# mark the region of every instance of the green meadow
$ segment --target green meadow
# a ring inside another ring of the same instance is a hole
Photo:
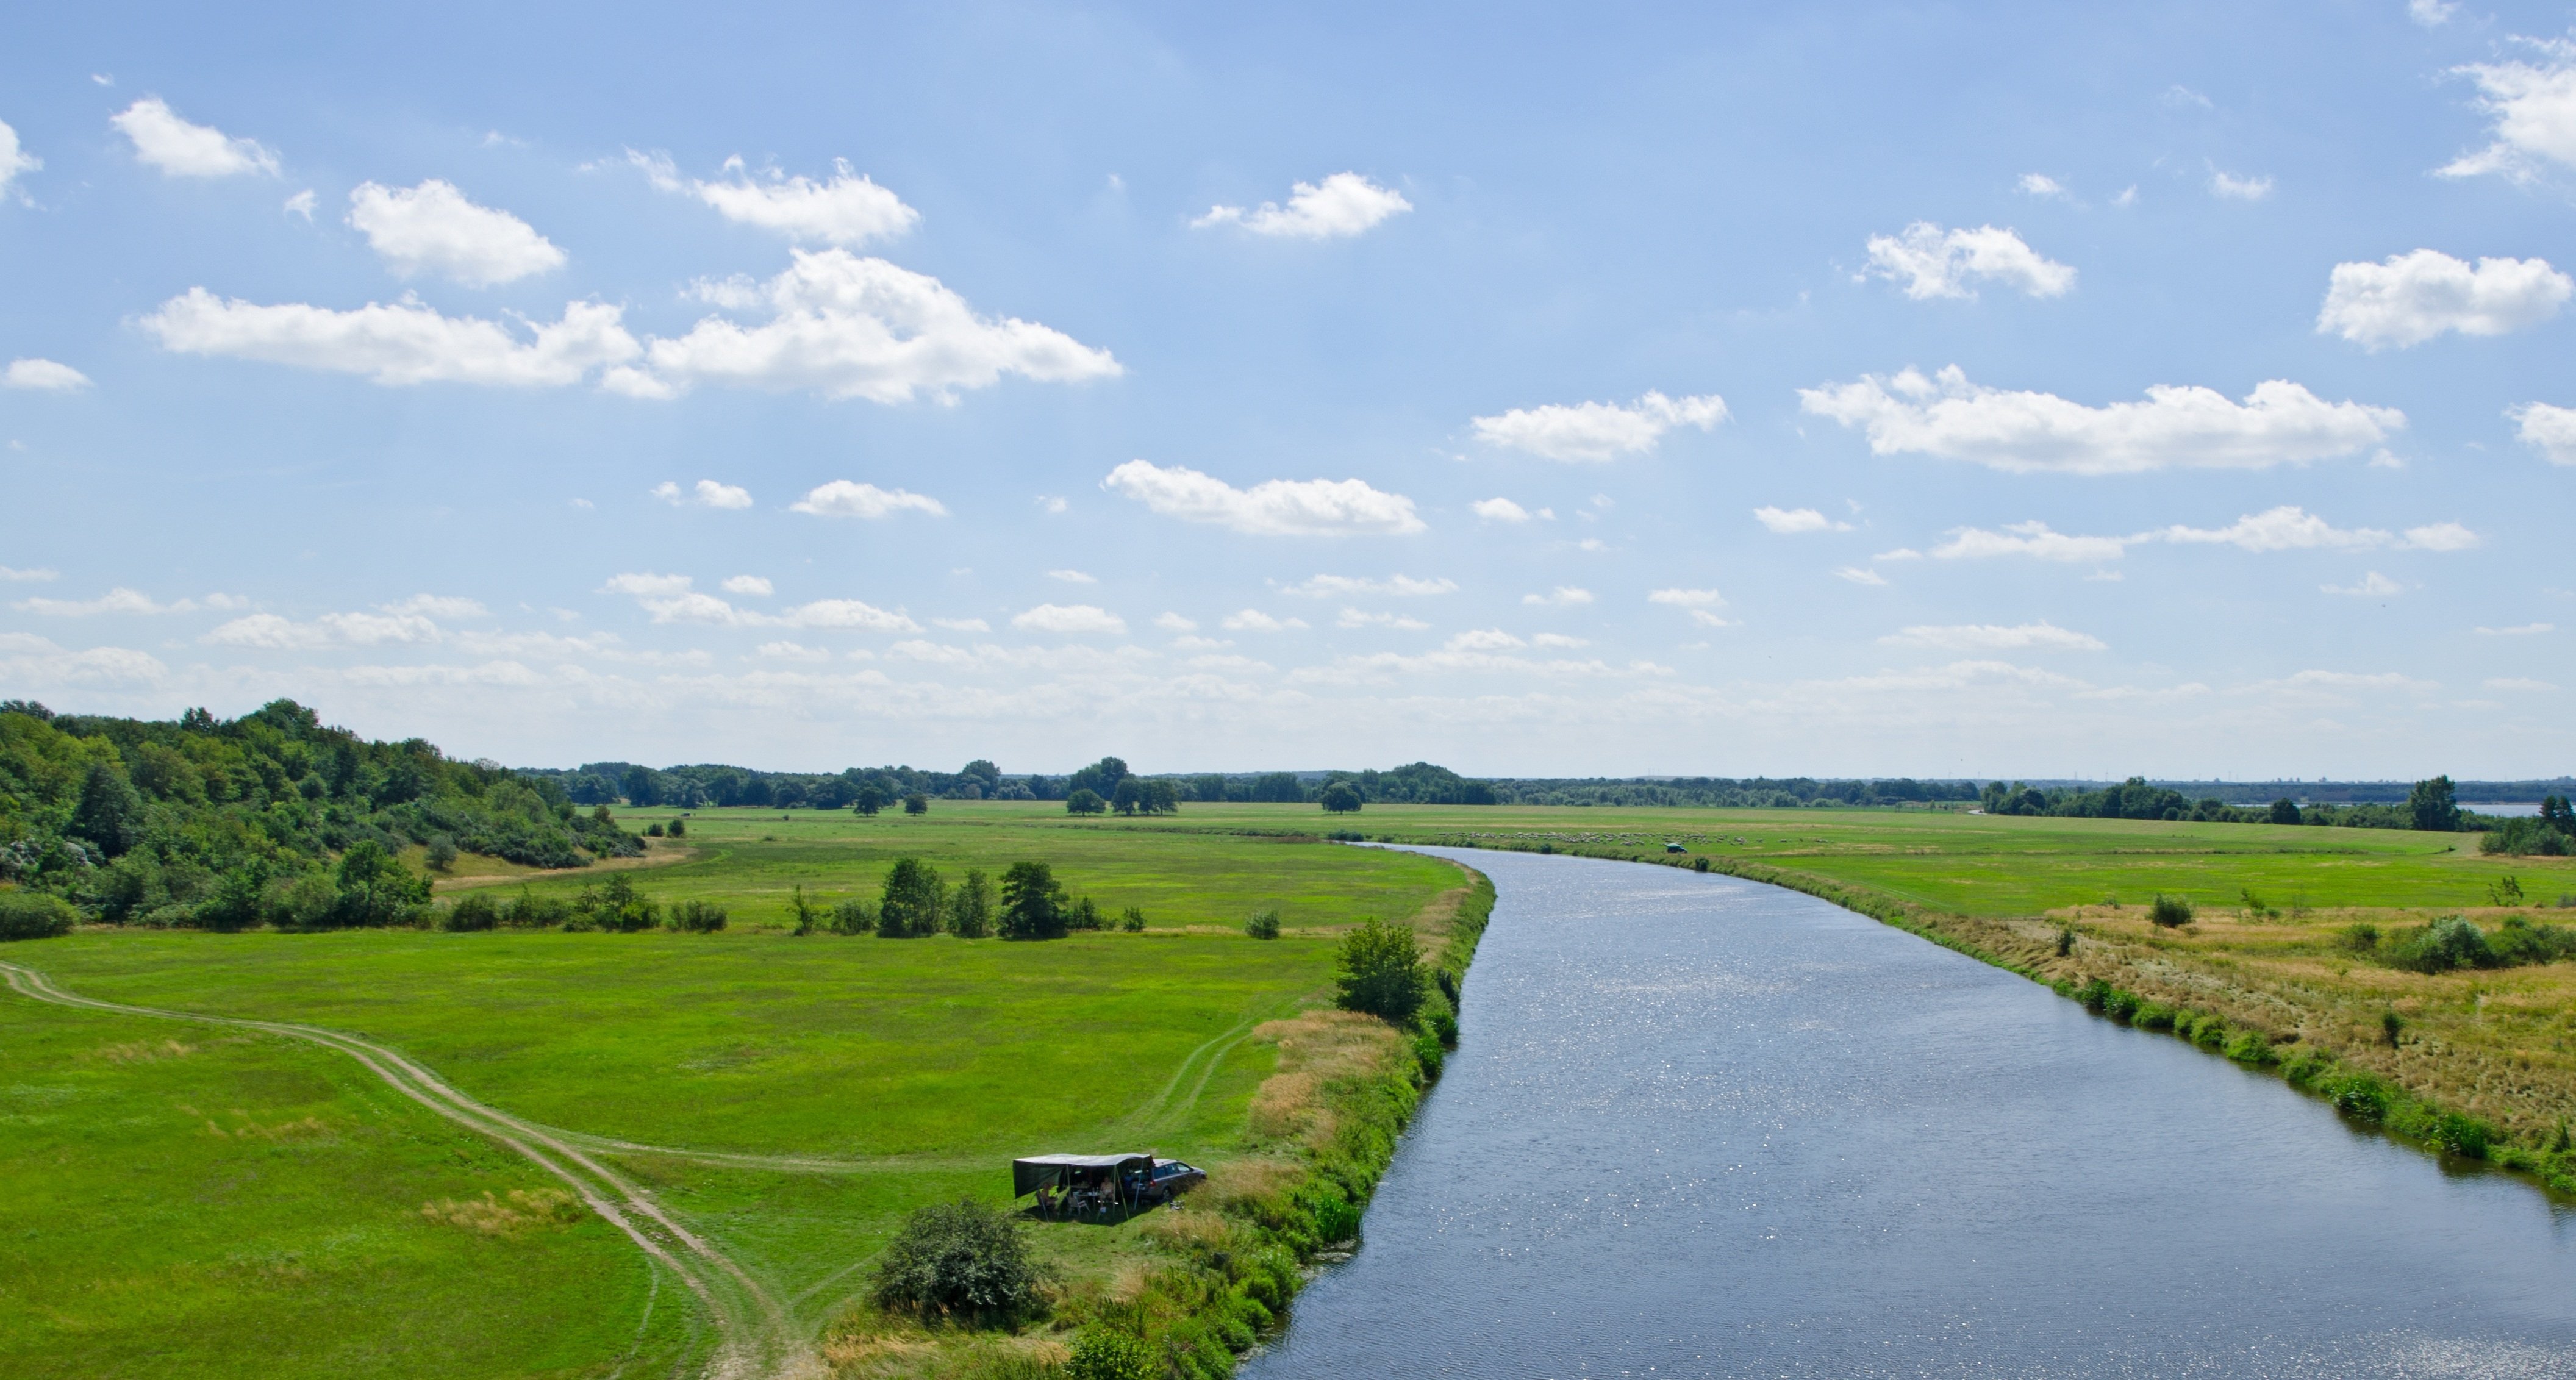
[[[2236,927],[2217,918],[2250,888],[2275,906],[2338,909],[2474,907],[2509,872],[2545,900],[2576,881],[2560,861],[2479,858],[2471,835],[1967,816],[1960,813],[1373,806],[1352,818],[1286,805],[1190,805],[1167,819],[1077,818],[1048,803],[940,802],[925,816],[701,809],[627,876],[660,901],[711,900],[731,913],[724,933],[85,931],[0,951],[77,995],[173,1011],[305,1023],[396,1049],[465,1094],[601,1158],[780,1301],[788,1327],[812,1338],[866,1286],[868,1265],[905,1213],[934,1200],[1005,1193],[1008,1157],[1040,1150],[1145,1149],[1206,1164],[1245,1153],[1247,1105],[1278,1059],[1253,1028],[1328,999],[1334,934],[1362,916],[1414,917],[1462,880],[1456,867],[1415,855],[1327,846],[1321,833],[1656,858],[1666,845],[1806,874],[1944,912],[2036,925],[2043,915],[2177,958],[2261,956],[2330,982],[2322,924]],[[645,1376],[700,1367],[720,1343],[714,1314],[598,1215],[548,1209],[549,1175],[492,1140],[432,1115],[342,1053],[259,1032],[0,997],[0,1374],[39,1376]],[[797,887],[818,903],[871,895],[900,856],[928,859],[948,877],[1039,859],[1112,920],[1134,906],[1148,926],[1037,943],[787,934]],[[1069,1275],[1113,1273],[1138,1245],[1133,1226],[1041,1228],[1041,1250]],[[541,874],[469,857],[439,894],[492,885],[566,894],[600,881],[600,869]],[[2129,914],[2156,891],[2191,896],[2212,918],[2188,935],[2151,935]],[[1281,940],[1247,939],[1242,920],[1264,908],[1281,912]],[[629,810],[631,827],[678,820],[676,810]],[[2446,980],[2399,974],[2397,1000]]]

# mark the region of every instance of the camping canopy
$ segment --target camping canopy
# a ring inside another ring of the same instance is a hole
[[[1043,1187],[1061,1183],[1071,1170],[1103,1170],[1115,1175],[1122,1175],[1131,1167],[1142,1169],[1151,1166],[1152,1156],[1131,1153],[1127,1154],[1092,1155],[1050,1154],[1014,1159],[1014,1196],[1025,1196]]]

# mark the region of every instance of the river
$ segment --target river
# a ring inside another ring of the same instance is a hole
[[[2030,982],[1805,895],[1719,876],[1567,857],[1427,849],[1486,871],[1500,897],[1465,990],[1461,1042],[1366,1213],[1362,1251],[1309,1286],[1284,1337],[1244,1368],[1250,1380],[1364,1376],[2195,1377],[2576,1377],[2576,1221],[2522,1181],[2436,1160],[2346,1124],[2328,1106],[2171,1038],[2114,1025]]]

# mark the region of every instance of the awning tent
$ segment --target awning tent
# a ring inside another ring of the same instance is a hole
[[[1025,1196],[1043,1187],[1061,1185],[1071,1179],[1094,1177],[1090,1171],[1102,1172],[1113,1178],[1121,1177],[1131,1169],[1149,1170],[1154,1160],[1148,1154],[1090,1155],[1051,1154],[1021,1158],[1013,1160],[1014,1196]]]

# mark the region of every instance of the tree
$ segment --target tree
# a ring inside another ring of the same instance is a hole
[[[1399,1025],[1409,1022],[1422,1005],[1428,985],[1421,963],[1416,935],[1411,927],[1369,917],[1343,937],[1336,970],[1337,1005],[1343,1009],[1375,1015]]]
[[[1087,789],[1107,800],[1111,797],[1120,783],[1130,775],[1128,765],[1121,759],[1111,756],[1078,770],[1067,780],[1067,793]]]
[[[991,934],[995,909],[995,892],[991,881],[981,869],[969,868],[961,884],[950,894],[947,929],[960,938],[981,938]]]
[[[2454,784],[2445,774],[2414,783],[2407,801],[2407,810],[2415,830],[2450,832],[2457,830],[2461,819]]]
[[[1360,813],[1360,789],[1347,781],[1337,781],[1324,788],[1324,794],[1315,797],[1315,803],[1324,807],[1325,814],[1344,815],[1354,815]]]
[[[1148,797],[1144,782],[1135,777],[1129,776],[1119,781],[1109,799],[1111,807],[1120,815],[1132,816],[1145,806]]]
[[[144,804],[121,770],[108,763],[92,761],[86,772],[77,804],[65,833],[93,845],[110,858],[120,856],[141,840],[144,823]]]
[[[2297,825],[2302,823],[2302,816],[2299,806],[2291,799],[2284,797],[2273,802],[2269,808],[2268,822],[2278,825]]]
[[[928,797],[924,792],[914,792],[904,796],[903,807],[907,815],[918,816],[926,814],[929,808]]]
[[[1000,934],[1005,939],[1053,939],[1065,935],[1064,892],[1046,863],[1019,861],[1006,870],[1001,883]]]
[[[939,931],[944,910],[945,886],[934,868],[915,857],[898,858],[886,877],[878,909],[877,933],[880,937],[899,938],[926,936]]]
[[[1300,803],[1305,799],[1303,790],[1293,773],[1275,772],[1260,777],[1251,786],[1251,800],[1258,802],[1283,803]]]
[[[1069,814],[1085,815],[1102,813],[1106,808],[1106,802],[1096,793],[1086,788],[1072,791],[1066,799],[1066,809]]]

